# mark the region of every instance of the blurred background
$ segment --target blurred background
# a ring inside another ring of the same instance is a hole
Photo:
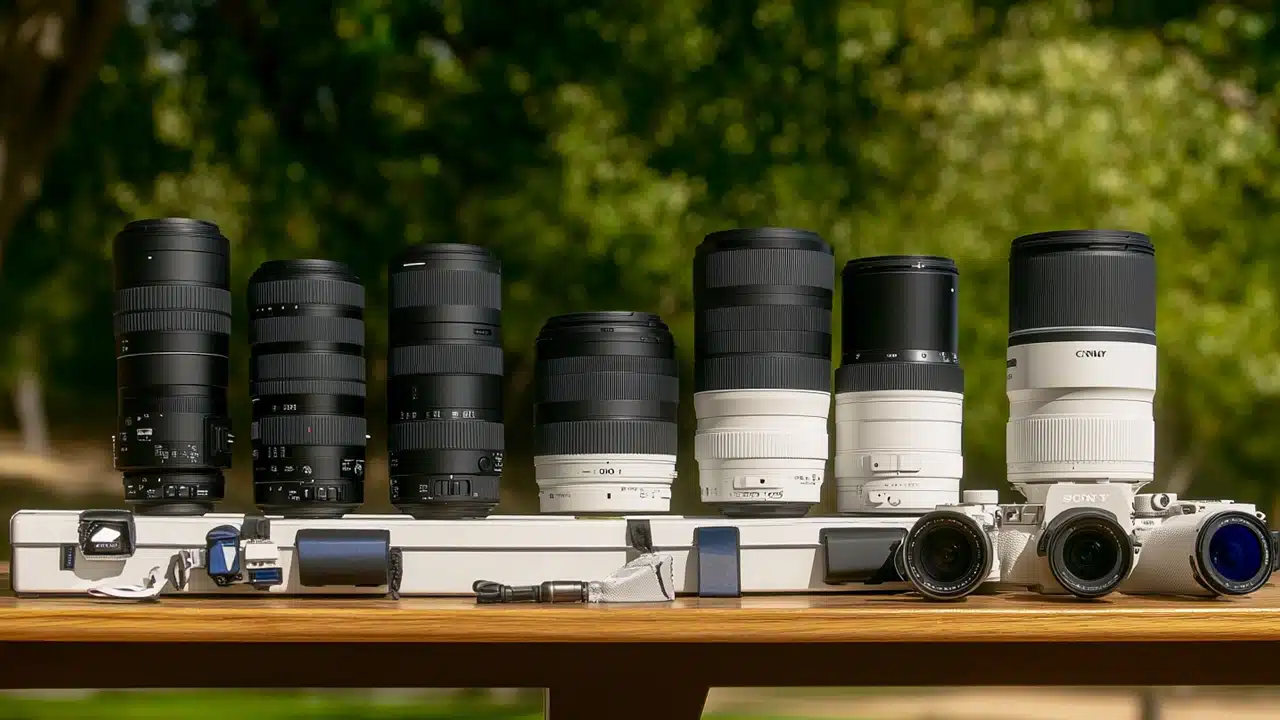
[[[266,259],[320,257],[349,262],[367,285],[372,435],[366,511],[389,511],[383,450],[387,259],[405,245],[438,240],[492,247],[504,261],[508,450],[502,512],[536,511],[530,440],[533,339],[545,318],[568,311],[621,309],[659,312],[675,331],[685,369],[684,434],[692,440],[692,253],[704,233],[733,226],[778,225],[815,229],[836,248],[838,263],[873,253],[928,253],[954,257],[961,268],[961,354],[966,373],[965,487],[1009,489],[1004,481],[1004,358],[1008,245],[1020,233],[1080,226],[1147,231],[1157,247],[1160,289],[1157,488],[1186,494],[1238,498],[1280,516],[1280,312],[1280,28],[1272,0],[1221,3],[1190,0],[675,0],[618,3],[554,0],[0,0],[0,509],[121,506],[119,476],[110,469],[115,379],[111,325],[110,237],[132,218],[174,215],[214,220],[231,239],[237,309],[231,396],[242,437],[249,415],[244,287],[251,272]],[[257,703],[261,717],[358,717],[344,702],[312,699]],[[227,510],[248,510],[252,498],[246,441],[229,476]],[[673,511],[698,514],[696,471],[685,442]],[[208,701],[151,698],[164,718],[212,711]],[[963,717],[955,700],[877,717]],[[64,712],[24,696],[0,718]],[[140,696],[125,693],[104,717],[142,716]],[[863,695],[837,716],[806,709],[809,717],[858,717]],[[88,706],[65,699],[70,717],[88,717]]]

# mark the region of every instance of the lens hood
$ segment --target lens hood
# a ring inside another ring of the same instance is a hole
[[[1132,571],[1134,560],[1134,544],[1132,536],[1122,528],[1115,516],[1106,510],[1084,507],[1067,510],[1051,520],[1039,539],[1037,553],[1047,559],[1052,576],[1066,591],[1077,597],[1086,599],[1102,597],[1116,590]]]
[[[920,518],[905,538],[902,558],[906,577],[917,592],[932,600],[958,600],[974,592],[989,576],[993,562],[993,552],[988,535],[974,518],[956,511],[941,510],[928,513]]]

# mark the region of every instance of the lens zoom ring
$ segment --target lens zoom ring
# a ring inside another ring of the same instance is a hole
[[[703,358],[696,365],[695,391],[700,392],[722,390],[759,389],[807,390],[823,392],[831,392],[831,361],[827,358],[819,358],[791,355],[733,355],[720,357]]]
[[[168,396],[152,397],[148,396],[144,398],[133,398],[124,402],[120,403],[120,415],[125,416],[141,411],[157,413],[179,413],[195,415],[217,415],[218,411],[212,398],[197,396]]]
[[[536,403],[567,402],[595,400],[646,400],[669,403],[679,403],[679,382],[677,377],[619,372],[603,372],[562,375],[545,374],[539,376],[536,385]]]
[[[424,450],[463,450],[500,451],[505,450],[504,424],[475,421],[431,421],[427,422],[412,422],[392,424],[389,428],[389,452]]]
[[[364,382],[366,374],[365,358],[357,356],[334,354],[285,353],[255,357],[253,381],[288,380],[305,378]]]
[[[158,310],[156,311],[121,313],[114,316],[115,334],[120,335],[145,332],[193,332],[230,335],[232,326],[230,315],[184,310]]]
[[[476,306],[501,310],[501,275],[491,272],[472,270],[442,269],[423,269],[419,270],[393,272],[390,277],[392,309],[445,305]]]
[[[363,346],[365,341],[365,323],[361,318],[302,316],[283,316],[255,319],[251,326],[251,343],[317,342],[351,344]]]
[[[185,285],[154,285],[126,288],[117,291],[114,296],[114,311],[118,313],[154,310],[187,310],[216,313],[230,315],[232,311],[232,296],[228,290],[206,286],[183,284]]]
[[[678,427],[676,423],[653,421],[619,420],[598,420],[537,425],[534,429],[534,441],[535,455],[616,454],[641,454],[676,455],[678,444]]]
[[[389,354],[388,369],[389,376],[420,375],[457,375],[461,374],[482,375],[503,375],[503,351],[501,347],[453,344],[423,345],[392,348]]]
[[[1156,308],[1156,268],[1154,256],[1146,254],[1066,252],[1020,258],[1015,252],[1010,264],[1010,332],[1053,327],[1119,327],[1155,330]]]
[[[367,427],[365,418],[333,415],[311,415],[307,416],[275,416],[261,418],[251,425],[251,439],[264,445],[274,446],[295,445],[318,446],[349,446],[364,447],[367,442]]]
[[[363,309],[366,305],[365,288],[360,284],[325,278],[311,278],[309,279],[289,279],[250,283],[248,290],[248,300],[250,307],[283,304],[344,306]]]
[[[964,377],[962,368],[958,364],[903,362],[882,362],[846,365],[837,369],[835,377],[836,393],[844,393],[899,390],[964,393]]]
[[[835,279],[834,255],[820,252],[773,248],[727,250],[711,253],[705,256],[704,287],[711,288],[764,285],[813,287],[833,290]]]
[[[755,354],[780,353],[806,355],[822,355],[830,357],[832,342],[831,335],[824,333],[780,331],[747,331],[745,332],[727,332],[703,333],[697,336],[698,345],[697,354],[703,357],[734,354]]]
[[[818,307],[787,305],[754,305],[750,306],[716,307],[702,310],[697,320],[699,333],[758,331],[782,331],[813,332],[830,334],[832,329],[832,311]]]
[[[742,431],[696,433],[695,438],[695,458],[702,460],[728,460],[754,458],[783,459],[787,458],[808,459],[826,459],[829,454],[829,435],[813,433],[795,434],[782,432]]]
[[[1007,455],[1009,464],[1018,465],[1035,463],[1054,464],[1071,464],[1153,462],[1155,445],[1155,430],[1152,418],[1123,417],[1033,417],[1010,421],[1007,426]]]
[[[675,359],[618,355],[594,355],[544,359],[536,361],[536,372],[539,379],[551,376],[600,373],[632,373],[675,377],[679,374]]]
[[[366,397],[366,384],[362,382],[306,379],[287,379],[252,383],[251,394],[256,397],[283,395],[322,395]]]

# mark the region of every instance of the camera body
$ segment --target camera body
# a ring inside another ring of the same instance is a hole
[[[1096,598],[1114,592],[1129,575],[1136,561],[1136,546],[1133,535],[1134,484],[1121,482],[1063,482],[1040,488],[1043,493],[1043,503],[1002,505],[999,509],[998,528],[994,542],[1001,586],[1027,588],[1039,593],[1054,595],[1068,594],[1083,598]]]
[[[1276,541],[1255,505],[1225,500],[1182,500],[1172,493],[1138,494],[1134,501],[1134,534],[1138,549],[1137,564],[1118,590],[1123,594],[1205,596],[1243,595],[1256,591],[1269,581],[1277,563]]]

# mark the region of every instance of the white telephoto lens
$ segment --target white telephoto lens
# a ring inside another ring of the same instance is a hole
[[[584,515],[659,514],[669,512],[672,486],[676,476],[677,444],[678,375],[673,340],[667,326],[654,314],[625,312],[592,312],[553,317],[545,324],[537,340],[535,422],[534,426],[535,470],[541,512]]]
[[[829,245],[813,232],[783,228],[725,230],[706,236],[694,256],[696,457],[702,500],[729,517],[801,517],[819,502],[830,450],[828,424],[831,402],[831,311],[835,278],[834,255]]]
[[[963,472],[962,431],[964,376],[958,360],[958,271],[952,259],[932,256],[884,256],[849,261],[843,272],[843,362],[836,374],[836,455],[837,511],[844,514],[891,514],[916,515],[959,501]]]
[[[1013,242],[1010,259],[1010,330],[1007,363],[1007,394],[1011,408],[1007,428],[1007,472],[1009,481],[1032,502],[1041,502],[1047,485],[1057,482],[1113,481],[1131,483],[1136,490],[1153,479],[1155,435],[1153,408],[1157,371],[1156,332],[1156,275],[1154,249],[1148,237],[1137,232],[1083,230],[1050,232],[1021,237]]]

